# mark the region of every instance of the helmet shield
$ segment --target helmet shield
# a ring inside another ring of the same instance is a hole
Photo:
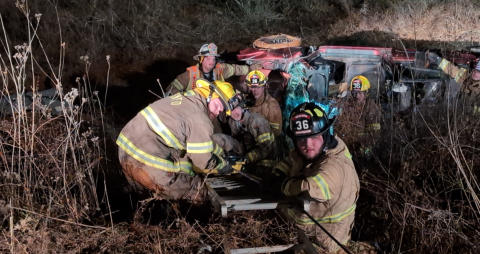
[[[252,86],[265,86],[267,80],[266,76],[262,72],[258,70],[254,70],[247,74],[246,81],[247,86],[251,87]]]

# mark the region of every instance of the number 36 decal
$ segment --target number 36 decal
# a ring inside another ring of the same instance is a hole
[[[297,131],[306,130],[310,129],[309,125],[309,121],[306,119],[302,119],[304,120],[299,120],[295,121],[296,127],[296,129]]]

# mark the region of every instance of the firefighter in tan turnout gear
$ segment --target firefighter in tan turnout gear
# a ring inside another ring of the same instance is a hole
[[[228,116],[231,112],[230,99],[234,97],[235,91],[229,83],[218,81],[212,84],[203,80],[198,80],[196,88],[183,94],[179,93],[159,100],[149,105],[128,122],[119,135],[116,143],[119,147],[119,159],[127,179],[135,186],[155,191],[160,198],[177,200],[184,199],[197,203],[203,202],[206,196],[206,190],[198,173],[209,174],[228,174],[235,170],[241,170],[237,165],[231,165],[222,157],[223,151],[212,142],[213,126],[211,120],[224,110]]]
[[[329,119],[326,112],[320,107],[312,103],[303,103],[295,108],[290,115],[289,131],[294,141],[296,149],[283,161],[278,164],[274,170],[278,174],[283,174],[287,177],[283,182],[281,189],[287,197],[308,196],[311,200],[309,213],[329,232],[341,243],[347,244],[350,240],[354,219],[355,210],[360,188],[359,181],[349,150],[341,139],[333,134],[333,119]],[[298,226],[312,242],[296,246],[307,252],[334,253],[341,248],[319,228],[302,212],[301,208],[289,207],[281,210],[284,215]]]
[[[246,83],[249,91],[255,99],[254,105],[249,107],[249,110],[252,112],[257,113],[265,117],[269,122],[272,130],[276,137],[280,135],[282,131],[282,114],[280,106],[278,102],[267,92],[266,88],[267,78],[262,72],[258,70],[254,70],[249,73],[246,78]]]
[[[224,149],[228,153],[243,156],[246,160],[246,164],[251,165],[266,159],[272,158],[275,153],[275,138],[273,133],[270,128],[270,124],[264,117],[259,114],[250,112],[239,105],[233,110],[228,122],[232,136],[221,133],[215,134],[213,136],[214,142]]]
[[[223,81],[233,76],[246,75],[249,70],[249,66],[223,63],[218,63],[216,58],[220,56],[217,51],[217,46],[213,43],[209,43],[201,46],[197,55],[193,56],[194,60],[198,61],[198,64],[188,67],[186,71],[178,76],[172,81],[167,89],[171,95],[178,92],[182,92],[196,88],[196,81],[200,79],[204,79],[210,82],[212,82],[216,80]]]

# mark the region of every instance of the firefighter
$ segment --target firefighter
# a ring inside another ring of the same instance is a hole
[[[188,67],[186,71],[178,76],[172,81],[167,89],[168,94],[174,94],[178,92],[182,92],[193,89],[195,88],[196,80],[200,79],[204,79],[210,82],[217,80],[224,81],[224,80],[233,76],[245,75],[249,72],[249,67],[245,65],[241,65],[221,63],[217,63],[217,57],[221,56],[217,52],[217,46],[213,43],[209,43],[201,46],[197,55],[192,58],[198,62],[196,65]]]
[[[252,112],[257,113],[265,117],[269,122],[272,130],[277,138],[282,132],[282,113],[278,101],[273,98],[266,90],[267,78],[261,71],[257,70],[252,70],[246,77],[246,82],[248,89],[249,93],[253,96],[254,100],[254,105],[249,107],[249,110]]]
[[[380,119],[381,115],[380,109],[376,103],[371,99],[368,98],[368,93],[371,85],[369,80],[365,76],[359,75],[351,80],[349,88],[350,93],[351,97],[347,99],[346,104],[344,108],[347,114],[351,113],[357,116],[358,120],[354,122],[356,122],[357,128],[359,127],[369,131],[376,132],[381,129]],[[363,122],[363,125],[358,123]]]
[[[211,121],[221,113],[231,114],[231,99],[235,94],[233,87],[228,82],[216,81],[212,84],[204,80],[198,80],[194,89],[183,94],[179,93],[159,100],[149,105],[128,122],[119,135],[116,143],[119,147],[119,159],[126,177],[133,186],[155,192],[159,198],[172,200],[185,199],[195,203],[202,203],[206,196],[206,189],[199,174],[228,174],[240,170],[239,165],[234,165],[223,158],[223,150],[212,142],[213,127]]]
[[[472,78],[472,80],[476,81],[480,81],[480,61],[478,61],[475,68],[472,72],[471,76]]]
[[[213,138],[214,142],[224,149],[228,153],[242,156],[246,158],[245,162],[248,166],[248,168],[253,168],[252,165],[256,165],[253,173],[260,175],[264,174],[265,170],[259,168],[259,166],[267,167],[272,165],[272,161],[275,157],[276,152],[275,141],[275,137],[270,128],[270,123],[260,114],[250,112],[238,105],[232,112],[228,122],[232,136],[224,134],[214,134]]]
[[[280,190],[288,197],[304,197],[310,199],[310,207],[309,214],[340,242],[345,244],[350,240],[354,219],[355,210],[360,188],[359,181],[350,152],[345,144],[338,136],[334,135],[333,128],[334,117],[327,115],[330,110],[326,106],[325,110],[313,103],[302,103],[291,112],[288,132],[294,142],[295,148],[286,159],[279,163],[274,169],[275,174],[286,176]],[[297,248],[312,248],[321,253],[333,253],[340,249],[340,246],[319,228],[305,215],[300,207],[283,207],[281,210],[282,214],[298,226],[302,233],[306,235],[310,241],[297,246]]]
[[[441,70],[451,78],[451,79],[447,85],[446,96],[448,99],[448,101],[454,101],[458,93],[461,91],[464,97],[468,100],[467,102],[472,109],[473,114],[477,114],[480,113],[480,106],[478,103],[478,99],[480,96],[480,67],[478,62],[476,66],[469,77],[467,70],[464,68],[458,67],[446,59],[439,56],[433,52],[426,52],[427,63]]]
[[[467,80],[465,85],[462,87],[462,91],[466,99],[467,104],[469,104],[472,109],[473,114],[480,114],[480,105],[479,101],[480,97],[480,60],[476,65],[475,69],[471,72],[470,80]]]
[[[451,78],[446,85],[445,98],[449,101],[453,101],[457,96],[462,88],[462,85],[466,79],[468,75],[467,70],[464,68],[458,67],[453,63],[433,52],[427,51],[426,54],[427,63],[428,67],[435,68],[439,69]]]
[[[370,87],[370,82],[366,77],[362,75],[353,77],[347,89],[350,95],[343,100],[342,113],[339,118],[341,123],[339,127],[344,133],[348,132],[352,134],[345,137],[347,142],[349,143],[354,151],[358,151],[368,158],[373,155],[373,150],[380,135],[381,127],[381,118],[382,116],[380,107],[375,102],[373,99],[369,98],[368,94]]]

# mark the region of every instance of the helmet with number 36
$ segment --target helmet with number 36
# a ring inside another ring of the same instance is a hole
[[[321,134],[325,133],[332,125],[333,121],[328,119],[327,113],[320,107],[314,103],[310,102],[301,104],[294,109],[290,115],[289,131],[293,138],[300,137],[306,137],[314,135]]]

